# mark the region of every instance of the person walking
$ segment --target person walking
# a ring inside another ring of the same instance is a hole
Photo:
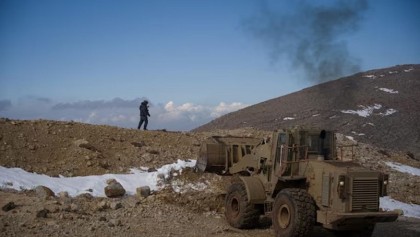
[[[138,129],[141,129],[141,127],[144,121],[144,130],[147,130],[148,121],[148,117],[150,117],[150,114],[148,108],[148,101],[146,100],[144,100],[141,104],[139,108],[140,112],[140,120],[138,125]]]

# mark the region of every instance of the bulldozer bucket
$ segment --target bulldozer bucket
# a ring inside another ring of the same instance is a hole
[[[196,169],[202,172],[224,173],[245,154],[250,153],[251,149],[260,142],[260,139],[249,137],[226,137],[212,136],[200,145],[200,151],[198,159],[196,163]]]

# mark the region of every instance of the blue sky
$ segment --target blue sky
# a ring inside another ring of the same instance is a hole
[[[411,0],[392,1],[388,0],[328,1],[285,1],[226,0],[198,1],[187,0],[169,1],[158,0],[154,1],[60,0],[1,0],[0,5],[0,117],[19,119],[45,119],[68,120],[135,128],[138,121],[138,104],[146,97],[151,103],[149,129],[189,130],[226,113],[311,86],[323,81],[333,79],[360,71],[402,64],[420,63],[420,19],[418,15],[420,1]]]

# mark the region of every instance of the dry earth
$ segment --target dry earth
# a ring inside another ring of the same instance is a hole
[[[191,169],[186,169],[180,174],[161,181],[166,185],[164,189],[144,198],[137,196],[125,196],[121,198],[95,198],[88,194],[72,197],[66,196],[64,192],[48,198],[36,190],[15,191],[8,189],[8,184],[1,184],[0,197],[0,236],[164,236],[223,236],[227,237],[242,236],[273,236],[273,231],[267,218],[262,218],[260,228],[252,230],[240,230],[230,227],[223,218],[223,202],[226,188],[230,181],[229,177],[206,173],[202,174],[196,173]],[[156,131],[142,131],[106,126],[89,125],[80,123],[37,120],[38,121],[23,121],[0,119],[0,165],[7,167],[20,167],[27,171],[51,175],[75,176],[114,173],[124,173],[134,167],[148,167],[152,170],[166,164],[173,163],[179,159],[196,159],[200,143],[210,135],[235,135],[263,137],[269,133],[248,128],[199,133]],[[381,170],[391,173],[390,195],[398,200],[420,204],[420,177],[397,172],[387,167],[382,161],[394,161],[420,168],[420,162],[412,159],[403,153],[379,150],[370,145],[359,143],[356,150],[356,161],[369,168]],[[389,224],[378,224],[373,236],[420,236],[419,219],[400,217],[397,222]],[[208,188],[200,192],[187,188],[180,192],[173,191],[174,184],[178,185],[204,183]],[[331,234],[317,227],[311,236],[331,236]],[[354,143],[343,136],[338,136],[341,144]],[[350,153],[345,153],[346,159],[350,158]]]

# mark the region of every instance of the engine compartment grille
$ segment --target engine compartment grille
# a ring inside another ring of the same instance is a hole
[[[359,211],[379,211],[379,183],[377,178],[353,178],[352,186],[351,199],[351,210],[356,212]]]

